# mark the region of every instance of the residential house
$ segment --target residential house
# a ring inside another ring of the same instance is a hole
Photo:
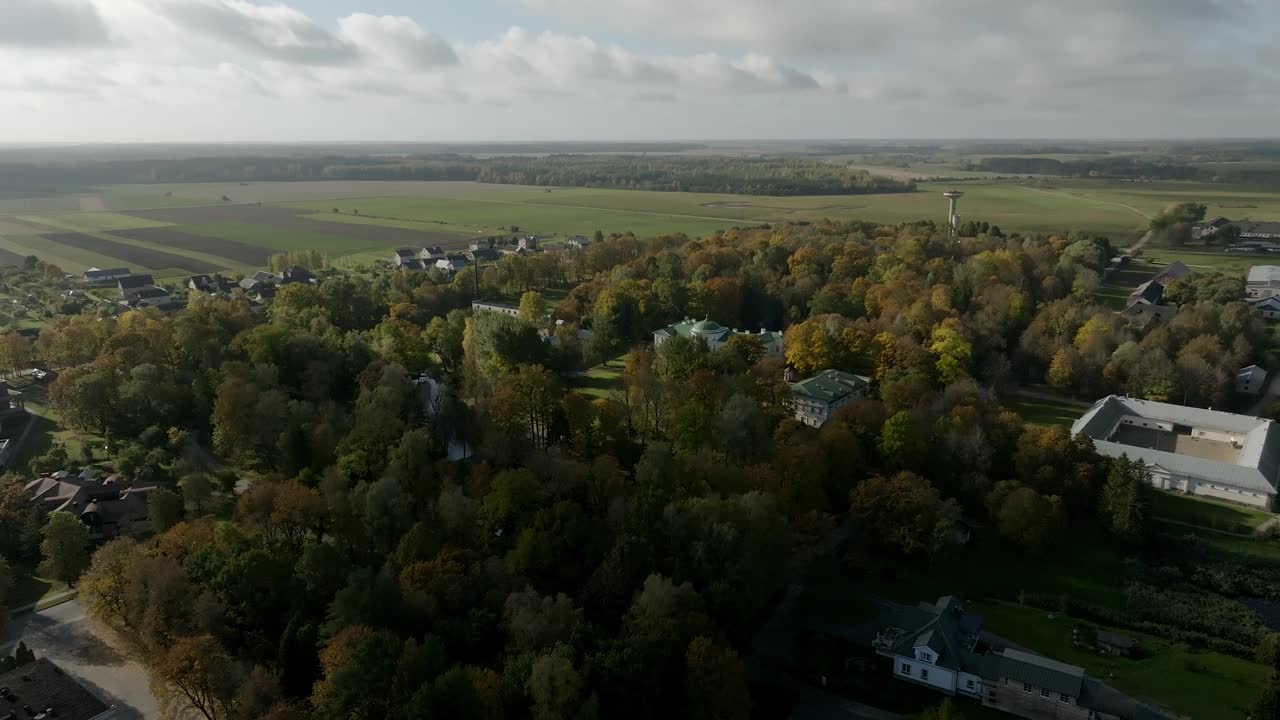
[[[129,268],[122,268],[100,269],[95,267],[87,269],[83,274],[83,280],[88,283],[102,283],[114,281],[128,276],[132,274]]]
[[[482,244],[473,242],[466,256],[473,262],[493,262],[497,260],[500,255],[498,251],[486,244]]]
[[[1090,438],[1099,454],[1110,457],[1124,457],[1144,463],[1153,487],[1268,509],[1273,508],[1280,474],[1280,428],[1269,419],[1111,395],[1098,401],[1072,425],[1071,435],[1083,434]]]
[[[451,274],[459,271],[467,266],[469,262],[467,256],[454,254],[455,255],[449,255],[436,261],[435,266],[438,269]]]
[[[517,242],[517,246],[520,250],[532,252],[539,250],[539,246],[540,238],[535,235],[527,235],[519,238]]]
[[[142,288],[133,293],[130,299],[122,303],[134,308],[157,307],[165,306],[171,303],[171,297],[169,291],[159,286],[153,286]]]
[[[1191,228],[1191,235],[1192,239],[1206,239],[1215,235],[1224,227],[1232,223],[1229,220],[1221,215],[1212,219],[1206,223],[1193,225]]]
[[[1256,396],[1261,394],[1265,390],[1268,374],[1266,370],[1254,364],[1240,369],[1236,374],[1234,382],[1234,388],[1236,393]]]
[[[285,285],[299,283],[311,283],[313,280],[312,274],[303,266],[296,264],[292,264],[283,269],[277,276],[280,285]]]
[[[127,302],[132,300],[134,296],[146,289],[155,286],[154,277],[149,274],[139,274],[137,275],[131,275],[117,279],[117,286],[120,292],[121,299]]]
[[[865,398],[870,387],[869,378],[832,369],[821,372],[805,380],[791,384],[796,419],[812,427],[821,427],[841,408]]]
[[[1249,268],[1246,283],[1246,299],[1255,300],[1280,295],[1280,266],[1260,265]]]
[[[44,718],[60,720],[110,720],[136,715],[136,710],[122,714],[84,687],[71,675],[48,659],[42,657],[0,675],[0,718]]]
[[[1121,317],[1131,326],[1144,332],[1160,324],[1167,322],[1177,315],[1179,308],[1173,305],[1160,305],[1137,303],[1133,303],[1120,312]]]
[[[519,317],[519,307],[508,303],[487,301],[475,301],[471,304],[473,313],[484,312],[494,312],[515,317]]]
[[[1136,288],[1130,295],[1126,304],[1127,307],[1136,304],[1148,304],[1146,305],[1158,304],[1163,297],[1164,291],[1164,285],[1154,279],[1143,283]]]
[[[426,270],[428,266],[426,262],[416,257],[415,258],[411,258],[398,263],[397,267],[402,270],[409,272],[418,272]]]
[[[238,284],[240,288],[246,291],[246,293],[251,293],[259,291],[263,288],[269,286],[273,288],[279,282],[280,278],[271,273],[263,271],[258,271],[251,276],[243,278]]]
[[[584,249],[590,245],[591,240],[582,235],[574,235],[565,242],[566,247],[576,249]]]
[[[1276,320],[1280,319],[1280,297],[1274,296],[1270,296],[1254,300],[1247,300],[1247,302],[1256,315],[1266,320]]]
[[[60,511],[73,513],[87,525],[92,539],[105,539],[149,531],[147,501],[155,486],[135,486],[119,475],[110,475],[100,480],[97,471],[86,469],[77,474],[65,470],[42,476],[27,483],[24,488],[29,498],[47,512]]]
[[[761,329],[758,334],[747,331],[730,330],[707,318],[702,321],[695,321],[687,317],[681,322],[654,331],[654,347],[659,347],[670,338],[677,336],[694,337],[703,340],[711,351],[718,349],[734,336],[750,336],[758,339],[762,346],[766,356],[781,357],[784,353],[784,341],[782,332]]]
[[[421,260],[418,255],[419,251],[406,247],[395,249],[393,256],[393,262],[395,266],[400,267],[404,266],[408,262]]]
[[[216,296],[229,294],[235,285],[228,279],[219,274],[201,274],[188,277],[188,288],[193,291]]]
[[[446,257],[446,250],[441,246],[437,246],[423,247],[419,253],[419,258],[429,265],[433,261]]]
[[[1184,277],[1192,272],[1190,268],[1180,260],[1176,260],[1167,266],[1152,279],[1167,288],[1169,284]]]
[[[982,617],[965,611],[960,599],[945,595],[933,604],[923,603],[916,607],[899,607],[871,644],[877,654],[891,659],[895,679],[922,685],[949,695],[967,696],[989,707],[1034,720],[1090,720],[1101,684],[1087,676],[1082,668],[1016,649],[990,647],[982,638]]]

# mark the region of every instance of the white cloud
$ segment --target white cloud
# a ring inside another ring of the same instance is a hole
[[[440,36],[425,30],[410,18],[401,16],[376,16],[363,13],[357,13],[340,19],[338,23],[342,36],[369,54],[380,56],[406,68],[424,69],[455,64],[459,61],[457,54],[448,42]]]
[[[280,61],[311,65],[337,65],[354,61],[357,55],[357,47],[326,30],[301,11],[283,4],[261,5],[241,0],[150,0],[150,7],[180,28],[183,32],[215,39],[229,46],[255,55]]]
[[[109,41],[106,27],[94,6],[73,0],[3,0],[0,4],[0,47],[11,46],[30,48],[67,48],[104,45]]]

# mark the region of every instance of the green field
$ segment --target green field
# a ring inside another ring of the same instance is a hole
[[[983,616],[985,629],[1054,659],[1083,667],[1092,676],[1124,692],[1200,720],[1239,720],[1270,672],[1260,664],[1222,654],[1198,650],[1153,636],[1124,630],[1119,631],[1136,639],[1143,653],[1132,659],[1099,654],[1089,646],[1098,626],[1059,614],[1005,602],[970,603],[969,609]]]
[[[608,398],[623,388],[623,380],[622,376],[625,365],[625,354],[588,370],[584,373],[572,379],[570,383],[570,389],[580,394],[595,398]]]
[[[370,181],[222,183],[114,186],[43,198],[0,199],[0,249],[38,255],[74,273],[91,266],[123,265],[180,276],[181,270],[153,267],[112,256],[110,249],[56,246],[38,237],[42,232],[85,232],[107,240],[121,240],[112,231],[164,226],[168,223],[129,215],[133,210],[168,209],[177,214],[164,216],[174,230],[282,250],[312,247],[329,252],[337,264],[345,266],[383,259],[387,250],[403,242],[352,239],[368,236],[369,226],[466,236],[506,231],[512,226],[550,237],[631,231],[642,237],[673,233],[701,236],[733,226],[794,221],[857,220],[889,224],[922,219],[942,223],[947,208],[940,191],[955,188],[966,192],[959,209],[964,219],[985,220],[1008,232],[1059,232],[1083,230],[1107,233],[1119,247],[1136,240],[1152,214],[1174,202],[1193,200],[1209,204],[1209,213],[1258,219],[1280,218],[1280,195],[1255,186],[1240,187],[1206,183],[1145,183],[1093,180],[975,178],[948,182],[923,182],[915,193],[808,197],[781,197],[491,185],[465,182],[396,182]],[[1148,247],[1148,258],[1164,263],[1178,257],[1196,268],[1238,271],[1257,261],[1255,257]],[[304,209],[298,227],[259,224],[252,211],[260,204]],[[1115,279],[1098,292],[1099,300],[1117,305],[1127,294],[1128,276]],[[207,260],[217,251],[182,250],[127,239],[123,243]],[[323,221],[327,228],[307,227],[309,221]],[[1154,272],[1157,265],[1144,262],[1140,269]],[[244,217],[237,217],[236,204],[245,205]],[[227,210],[211,217],[209,209]]]
[[[1233,505],[1205,498],[1188,496],[1169,492],[1158,492],[1153,495],[1152,510],[1155,517],[1210,529],[1244,535],[1249,535],[1260,525],[1273,517],[1270,513],[1255,509]]]
[[[1068,427],[1083,414],[1085,407],[1065,401],[1058,402],[1037,398],[1015,395],[1001,400],[1002,404],[1022,417],[1026,422],[1044,425],[1059,425]]]

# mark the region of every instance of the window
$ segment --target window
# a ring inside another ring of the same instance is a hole
[[[1032,685],[1029,683],[1025,683],[1024,681],[1023,686],[1024,692],[1030,693],[1032,690]]]
[[[927,670],[922,668],[920,671],[920,679],[923,680],[928,680],[928,672]]]
[[[1006,678],[1003,678],[1003,685],[1007,687],[1008,685],[1009,687],[1009,680],[1006,676]]]
[[[1059,701],[1065,703],[1071,703],[1071,697],[1064,693],[1060,693]]]
[[[1050,693],[1048,689],[1042,688],[1041,688],[1040,692],[1041,696],[1046,698],[1050,697]]]
[[[910,674],[911,670],[911,665],[905,662],[901,664],[900,672],[904,674]]]
[[[996,700],[997,694],[996,690],[992,689],[993,690],[990,690],[988,695],[989,699],[989,700],[994,702]]]
[[[966,685],[968,689],[973,689],[975,684],[973,680],[967,680]]]

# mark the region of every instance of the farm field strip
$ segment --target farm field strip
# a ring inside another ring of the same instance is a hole
[[[0,265],[22,265],[25,259],[25,256],[4,248],[0,247]]]
[[[119,230],[112,232],[113,236],[144,242],[151,245],[212,255],[228,259],[242,265],[266,265],[273,251],[268,247],[243,243],[218,237],[196,234],[172,227],[157,227],[126,230]]]
[[[60,233],[41,236],[46,240],[60,245],[97,252],[102,252],[114,258],[121,260],[124,265],[155,270],[169,268],[173,268],[196,273],[209,272],[224,269],[229,266],[225,264],[217,264],[189,256],[174,254],[82,233]]]
[[[69,273],[90,267],[97,267],[101,268],[121,266],[126,264],[115,258],[104,254],[70,246],[58,245],[36,235],[0,237],[0,247],[23,256],[34,255],[47,262],[53,263]]]
[[[170,224],[119,213],[101,212],[87,212],[72,214],[27,215],[17,216],[17,220],[60,230],[89,232],[139,228],[160,227]]]

